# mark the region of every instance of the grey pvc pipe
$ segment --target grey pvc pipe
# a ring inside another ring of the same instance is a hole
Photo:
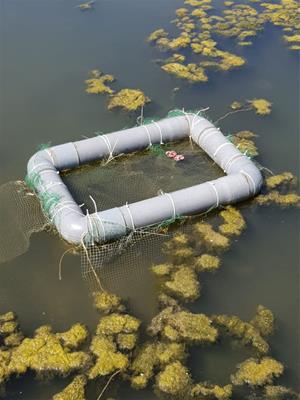
[[[98,242],[102,243],[116,239],[134,230],[156,224],[175,217],[195,214],[206,211],[212,208],[235,203],[255,196],[260,190],[262,183],[262,175],[254,163],[243,154],[208,120],[195,114],[183,114],[185,115],[164,119],[147,125],[143,125],[128,129],[75,142],[55,146],[38,152],[32,156],[28,163],[27,171],[29,176],[35,174],[40,178],[35,180],[35,189],[37,194],[41,199],[45,199],[45,193],[59,200],[49,207],[49,217],[62,237],[67,241],[74,244]],[[145,149],[154,144],[161,144],[182,139],[189,137],[200,147],[219,165],[226,175],[220,178],[184,189],[164,194],[126,205],[94,213],[89,215],[85,215],[72,197],[67,187],[63,182],[59,174],[63,170],[70,169],[115,155],[132,152]]]

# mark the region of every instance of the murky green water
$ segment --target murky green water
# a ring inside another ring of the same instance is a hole
[[[215,119],[224,114],[232,100],[264,97],[273,102],[272,115],[259,119],[252,113],[242,113],[225,119],[221,125],[223,132],[228,133],[244,129],[252,130],[260,135],[256,141],[260,150],[259,161],[276,173],[287,170],[299,175],[299,59],[296,53],[289,52],[281,40],[281,31],[270,26],[255,39],[253,47],[241,50],[248,61],[247,66],[238,71],[223,74],[211,73],[209,83],[192,86],[166,75],[152,60],[159,58],[159,53],[145,42],[146,36],[156,28],[168,26],[175,9],[183,4],[181,0],[99,0],[92,12],[81,13],[75,6],[76,1],[46,0],[0,0],[0,53],[1,61],[0,94],[1,145],[0,149],[1,183],[25,177],[27,160],[39,144],[50,142],[56,144],[79,139],[83,135],[91,135],[96,131],[110,132],[134,124],[135,119],[121,112],[107,112],[105,98],[85,95],[84,82],[90,69],[98,68],[117,77],[116,88],[131,87],[142,89],[153,101],[146,109],[146,116],[164,116],[168,110],[178,107],[195,109],[210,106],[210,116]],[[299,299],[299,212],[295,209],[281,210],[275,207],[255,209],[242,205],[248,228],[224,256],[223,266],[217,274],[205,276],[202,280],[202,297],[190,307],[193,311],[211,313],[232,313],[246,319],[250,318],[257,304],[263,304],[273,311],[277,319],[277,330],[271,340],[272,354],[286,366],[286,372],[280,382],[299,390]],[[77,321],[85,323],[93,331],[98,317],[93,308],[88,290],[81,277],[79,257],[66,257],[63,266],[63,279],[58,281],[58,261],[65,247],[56,237],[43,233],[34,235],[28,253],[0,266],[0,313],[13,310],[17,313],[24,333],[30,335],[40,324],[51,324],[56,330],[64,330]],[[226,383],[236,364],[250,355],[246,350],[233,350],[225,343],[222,347],[194,349],[190,358],[190,364],[195,380],[209,380],[220,383]],[[7,399],[46,400],[65,386],[66,380],[58,379],[45,383],[35,382],[29,374],[19,379],[13,379],[7,386]],[[133,310],[141,318],[149,319],[155,310],[154,294],[150,290],[149,272],[145,271],[138,280],[129,275],[123,285],[134,290],[131,301]],[[137,392],[122,384],[117,395],[112,391],[111,395],[124,400],[155,399],[151,391]],[[98,383],[89,387],[87,399],[95,399],[100,390]],[[181,88],[175,93],[171,90],[175,87]]]

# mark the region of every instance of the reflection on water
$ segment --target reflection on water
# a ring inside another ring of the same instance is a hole
[[[120,112],[107,112],[105,98],[89,96],[84,92],[84,82],[90,69],[99,68],[118,77],[120,86],[141,88],[153,101],[146,109],[146,115],[164,116],[171,108],[182,107],[194,109],[210,106],[210,116],[214,120],[225,113],[228,105],[234,100],[264,97],[274,103],[271,117],[259,118],[252,113],[237,114],[222,121],[221,128],[226,135],[246,128],[259,134],[256,142],[260,151],[259,161],[276,173],[286,170],[298,174],[299,125],[298,114],[299,100],[296,88],[299,84],[297,54],[289,52],[281,40],[281,32],[269,26],[252,47],[243,49],[248,62],[244,69],[224,74],[210,74],[208,83],[192,86],[168,76],[151,60],[157,58],[157,52],[143,40],[154,30],[172,19],[174,9],[183,5],[180,0],[148,1],[126,0],[100,1],[93,12],[81,13],[75,6],[76,2],[3,0],[1,4],[1,99],[1,147],[0,151],[1,183],[24,177],[27,160],[41,142],[63,143],[97,131],[108,132],[135,124],[135,118]],[[286,365],[286,373],[280,381],[299,390],[299,278],[298,263],[299,216],[297,209],[281,210],[272,207],[259,209],[249,208],[246,203],[242,208],[248,228],[225,255],[222,268],[217,274],[204,276],[202,280],[202,296],[190,308],[195,312],[235,314],[246,320],[251,317],[257,304],[263,304],[275,313],[278,329],[271,339],[272,355]],[[50,324],[57,330],[67,329],[73,322],[82,321],[93,331],[97,321],[88,289],[82,281],[79,257],[69,255],[63,260],[62,281],[58,281],[58,261],[66,246],[61,241],[47,233],[33,234],[29,252],[0,266],[0,312],[14,310],[18,315],[24,333],[29,335],[41,324]],[[189,360],[194,378],[226,383],[234,365],[249,355],[245,349],[232,351],[226,344],[218,349],[197,349]],[[146,269],[132,275],[121,273],[122,293],[134,298],[133,309],[139,317],[148,319],[155,310],[155,294],[149,273]],[[37,383],[30,374],[18,379],[13,379],[8,386],[8,399],[48,399],[65,385],[66,380],[56,379],[48,383]],[[126,384],[121,384],[118,396],[123,399],[154,399],[153,391],[135,392]],[[88,399],[94,399],[99,390],[96,384],[88,389]],[[114,385],[108,395],[116,396]],[[173,87],[180,87],[175,93]]]

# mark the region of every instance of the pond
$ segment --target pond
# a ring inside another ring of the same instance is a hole
[[[265,98],[272,103],[272,113],[262,118],[253,112],[241,112],[227,117],[218,124],[225,135],[247,129],[259,135],[255,140],[259,151],[258,162],[276,174],[287,170],[299,177],[299,53],[289,50],[282,38],[282,29],[269,23],[253,40],[253,46],[238,48],[227,39],[222,39],[222,43],[247,59],[246,65],[241,68],[225,72],[208,71],[208,82],[192,84],[163,72],[157,60],[166,56],[146,40],[150,33],[161,27],[173,33],[177,31],[171,23],[176,9],[184,6],[183,0],[96,0],[93,9],[81,12],[76,1],[46,0],[1,0],[1,53],[0,97],[1,141],[0,153],[1,183],[25,178],[27,160],[42,143],[60,144],[93,135],[97,132],[110,132],[135,125],[140,111],[131,114],[119,110],[107,111],[107,96],[86,94],[86,81],[91,70],[97,69],[115,76],[114,89],[139,88],[153,101],[144,107],[144,117],[163,117],[171,110],[179,108],[196,110],[209,107],[208,116],[213,121],[230,111],[229,106],[235,100],[244,101],[255,98]],[[258,304],[262,304],[275,314],[276,330],[269,340],[272,357],[284,364],[285,372],[278,382],[299,391],[299,336],[300,332],[299,293],[299,208],[280,208],[275,205],[259,208],[245,202],[239,207],[248,226],[222,257],[222,266],[216,274],[205,273],[201,279],[201,297],[186,307],[195,313],[236,315],[246,321],[251,319]],[[55,332],[66,330],[77,321],[86,324],[91,333],[99,320],[88,286],[82,276],[80,256],[68,255],[63,260],[61,281],[58,270],[60,257],[68,247],[57,237],[46,231],[32,235],[28,252],[0,265],[0,314],[12,310],[17,314],[23,333],[30,337],[38,326],[50,324]],[[132,313],[146,325],[157,312],[157,285],[149,269],[152,260],[149,253],[159,260],[161,241],[149,250],[146,243],[139,247],[139,257],[123,271],[117,263],[114,270],[105,272],[109,287],[127,299]],[[137,164],[127,168],[132,172],[138,169],[144,174],[133,175],[132,188],[139,187],[139,196],[147,198],[152,191],[144,182],[145,175],[155,191],[168,183],[172,189],[192,184],[200,170],[200,182],[221,174],[201,153],[199,159],[189,154],[180,166],[169,167],[168,161],[156,161],[156,155],[143,154]],[[194,381],[209,381],[226,385],[237,364],[252,356],[250,348],[232,347],[228,340],[214,347],[196,346],[192,348],[188,362]],[[127,176],[126,162],[119,159],[108,165],[102,186],[98,184],[99,166],[64,176],[75,191],[78,184],[78,201],[84,201],[85,181],[89,183],[88,189],[97,195],[113,182],[117,189],[110,187],[108,201],[115,202],[114,196],[123,180],[116,177]],[[6,385],[5,399],[46,400],[64,388],[71,378],[56,378],[49,381],[37,381],[31,372],[19,378],[14,377]],[[102,398],[153,400],[157,398],[151,387],[142,391],[132,389],[129,383],[116,379]],[[104,381],[88,384],[86,399],[96,400]],[[223,2],[214,0],[214,5],[219,11],[223,6]],[[242,400],[244,395],[237,393],[233,399]],[[183,147],[183,152],[188,153],[191,147]],[[6,219],[7,230],[12,228]],[[156,172],[148,172],[153,167]]]

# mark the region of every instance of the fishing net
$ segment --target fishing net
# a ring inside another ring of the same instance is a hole
[[[9,182],[0,186],[0,202],[1,206],[0,211],[0,263],[10,260],[26,252],[29,246],[30,241],[30,237],[34,232],[38,232],[44,230],[47,224],[47,220],[42,211],[40,203],[37,197],[30,192],[24,182],[19,181]]]

